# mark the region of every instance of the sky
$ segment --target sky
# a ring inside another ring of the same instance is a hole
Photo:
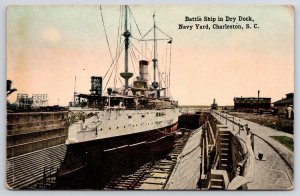
[[[206,105],[211,104],[214,97],[219,105],[233,105],[233,97],[257,96],[258,89],[261,97],[271,97],[273,102],[284,97],[286,93],[294,92],[294,11],[292,6],[243,6],[229,5],[225,6],[215,5],[171,5],[149,6],[129,6],[143,36],[153,25],[153,15],[155,11],[155,20],[158,27],[174,39],[171,46],[164,40],[158,42],[158,56],[159,68],[162,72],[169,69],[171,47],[171,84],[170,89],[172,97],[182,105]],[[76,75],[76,92],[88,93],[90,89],[90,76],[104,76],[112,61],[107,44],[101,16],[101,12],[98,5],[91,6],[10,6],[7,10],[7,79],[13,80],[13,87],[18,89],[17,93],[38,94],[48,94],[49,105],[57,104],[66,105],[73,99],[74,81]],[[179,24],[189,25],[202,24],[207,24],[212,27],[213,22],[208,21],[185,21],[185,16],[194,17],[226,17],[251,16],[255,22],[216,22],[216,24],[241,24],[245,30],[215,29],[197,29],[193,26],[193,30],[179,29]],[[109,44],[114,57],[116,52],[120,6],[101,6]],[[151,42],[147,42],[148,50],[145,50],[145,43],[132,39],[132,43],[138,50],[133,50],[137,58],[151,61],[153,46]],[[133,19],[129,13],[129,25],[133,38],[141,38]],[[129,71],[137,71],[138,62],[130,59]],[[123,53],[118,63],[118,72],[122,72],[124,68]],[[258,29],[245,29],[245,24],[258,24]],[[107,86],[113,86],[114,72]],[[164,34],[157,32],[157,38],[167,38]],[[13,102],[16,98],[16,92],[9,98]],[[153,77],[152,66],[149,66],[150,77]],[[145,37],[151,39],[152,33]],[[118,79],[117,86],[121,85]],[[104,81],[105,85],[108,77]]]

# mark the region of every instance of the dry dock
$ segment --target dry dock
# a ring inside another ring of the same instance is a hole
[[[286,133],[245,120],[226,114],[218,113],[212,114],[222,123],[227,125],[232,128],[232,132],[235,134],[245,138],[247,137],[247,132],[246,132],[239,128],[238,124],[248,125],[247,126],[249,129],[249,134],[253,134],[253,147],[255,159],[254,158],[253,177],[253,181],[247,184],[249,190],[278,190],[293,189],[293,170],[294,166],[293,161],[293,152],[289,149],[283,145],[271,138],[270,136],[284,136],[288,137],[293,138],[293,135]],[[264,155],[260,161],[258,156],[260,154]]]
[[[64,158],[66,150],[65,142],[68,133],[67,128],[67,124],[68,111],[51,111],[49,112],[31,112],[9,113],[7,115],[7,152],[6,171],[7,187],[10,189],[34,189],[38,187],[46,186],[47,180],[55,175],[57,169]]]
[[[143,164],[138,166],[130,172],[114,178],[98,187],[85,187],[86,189],[115,190],[275,190],[285,190],[293,188],[293,152],[269,136],[285,136],[293,139],[293,135],[279,131],[226,114],[215,111],[202,111],[197,113],[187,114],[182,114],[179,119],[180,127],[177,131],[176,141],[171,151],[147,161]],[[66,130],[67,112],[62,111],[57,113],[23,114],[8,115],[7,173],[7,187],[17,189],[57,189],[55,174],[65,156],[66,147],[63,141],[66,137]],[[143,159],[142,155],[136,159]]]

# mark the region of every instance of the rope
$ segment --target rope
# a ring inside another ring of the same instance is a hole
[[[118,74],[118,78],[122,86],[124,85],[119,75]]]
[[[130,43],[136,51],[140,54],[145,58],[147,59],[147,57],[138,50],[130,40]]]
[[[116,63],[112,71],[111,72],[111,73],[108,80],[107,81],[106,85],[105,85],[104,89],[106,89],[108,82],[109,82],[113,72],[116,66]],[[122,49],[119,50],[119,54],[118,54],[116,62],[118,62],[118,60],[123,49],[123,47],[119,47]]]
[[[109,72],[113,66],[118,56],[118,51],[117,53],[118,49],[120,52],[121,47],[120,47],[123,43],[121,45],[121,36],[120,31],[122,31],[122,27],[123,11],[122,7],[120,7],[120,13],[118,33],[118,37],[117,41],[116,54],[112,62],[109,67],[109,68],[106,72],[103,78],[103,80],[104,80]],[[103,90],[104,92],[105,87]],[[122,81],[121,83],[123,84]]]
[[[117,77],[118,73],[117,75],[118,71],[119,65],[117,62],[116,66],[114,80],[114,87],[116,87],[117,79]]]
[[[137,73],[139,76],[139,69],[138,65],[139,63],[139,59],[140,59],[142,58],[137,58],[137,57],[133,50],[132,51],[133,57],[136,62],[137,63],[133,65],[136,67]]]
[[[128,6],[128,9],[130,13],[130,14],[132,17],[136,26],[141,37],[142,37],[141,31],[140,30],[133,15],[130,8]]]
[[[149,52],[152,60],[153,58],[152,54],[153,56],[153,54],[150,50],[147,44],[147,42],[145,42],[145,46],[147,50],[145,50],[145,54],[146,54],[148,50],[148,54]]]
[[[129,52],[132,65],[134,72],[135,73],[136,73],[135,68],[134,64],[135,66],[135,64],[133,60],[132,53],[132,49],[130,48]]]
[[[154,27],[152,27],[141,39],[142,41],[144,37],[151,32]]]
[[[133,49],[130,48],[134,59],[137,63],[138,61],[138,60],[133,50]]]
[[[166,86],[166,82],[162,76],[161,72],[160,71],[158,64],[157,66],[158,74],[162,77],[159,77],[163,79],[162,80]],[[169,93],[169,94],[171,98],[172,100],[173,98],[170,92]]]
[[[117,56],[117,52],[119,49],[120,46],[121,48],[121,36],[120,32],[122,27],[123,13],[123,8],[124,7],[120,6],[119,23],[118,21],[117,39],[116,54]],[[115,71],[114,82],[114,87],[116,87],[117,81],[117,77],[121,83],[122,85],[122,83],[118,74],[117,73],[119,68],[119,64],[118,64]]]
[[[167,34],[160,29],[160,28],[156,26],[157,29],[165,35],[171,39],[173,38]]]
[[[102,12],[102,8],[100,4],[100,10],[102,22],[105,34],[106,40],[109,50],[110,55],[112,60],[113,60],[113,57],[110,46],[108,39],[108,38],[105,25],[104,20],[103,13]]]
[[[115,69],[117,69],[117,63],[121,53],[120,51],[118,58],[116,62],[116,64],[114,64],[114,67],[111,72],[106,84],[104,89],[106,89],[108,82],[109,82],[113,72],[114,72]],[[121,49],[121,51],[122,51],[122,50]]]
[[[170,46],[170,51],[169,49],[170,53],[170,54],[169,58],[170,56],[169,63],[169,73],[168,77],[169,76],[168,78],[169,82],[168,80],[169,89],[168,87],[169,93],[169,94],[172,98],[170,90],[171,86],[170,88],[171,84],[170,80],[171,76],[171,64],[172,50],[172,43]]]
[[[113,65],[116,58],[117,57],[115,57],[112,62],[109,68],[105,74],[103,78],[103,81],[110,70]]]

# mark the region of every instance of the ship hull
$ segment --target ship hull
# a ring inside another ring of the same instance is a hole
[[[60,169],[57,174],[57,181],[58,187],[68,189],[81,188],[95,189],[103,187],[104,184],[110,180],[126,173],[130,173],[146,162],[153,161],[166,154],[173,148],[174,142],[176,136],[175,133],[178,124],[177,122],[169,126],[144,132],[121,136],[72,144],[67,145],[67,153]]]

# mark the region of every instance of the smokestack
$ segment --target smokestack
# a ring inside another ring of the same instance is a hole
[[[91,79],[91,91],[90,89],[91,94],[96,95],[100,95],[101,97],[102,93],[102,77],[94,76],[92,76]]]
[[[258,100],[260,97],[260,90],[258,90]]]
[[[139,63],[139,68],[141,81],[147,82],[148,80],[148,66],[149,62],[145,60],[140,60]]]

